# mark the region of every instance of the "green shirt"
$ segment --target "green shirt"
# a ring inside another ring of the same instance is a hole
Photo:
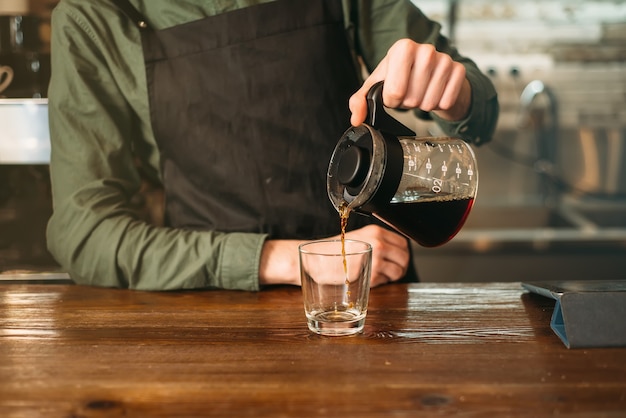
[[[52,76],[49,93],[49,116],[52,150],[50,165],[53,197],[53,214],[48,225],[48,245],[52,254],[77,283],[149,290],[214,287],[232,289],[259,290],[258,271],[262,245],[267,237],[263,234],[181,230],[158,226],[145,221],[136,201],[142,182],[137,167],[139,162],[146,176],[158,182],[160,178],[159,153],[151,127],[144,65],[139,30],[108,1],[61,0],[52,15]],[[397,39],[408,37],[422,43],[432,43],[464,64],[473,90],[472,111],[466,120],[455,123],[438,122],[446,132],[462,136],[468,140],[489,140],[495,126],[498,106],[493,86],[471,61],[459,55],[440,34],[440,25],[429,20],[408,0],[343,0],[347,27],[356,45],[355,49],[371,70],[384,56],[389,46]],[[153,28],[161,29],[269,0],[178,1],[166,0],[133,0],[133,4],[142,12]],[[349,4],[358,5],[349,11]]]

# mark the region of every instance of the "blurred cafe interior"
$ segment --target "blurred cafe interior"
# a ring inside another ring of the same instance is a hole
[[[502,108],[495,137],[491,143],[475,148],[481,176],[477,201],[463,230],[450,242],[438,248],[413,248],[422,281],[451,282],[519,281],[560,278],[579,279],[626,279],[626,64],[626,2],[610,0],[414,0],[429,17],[442,23],[444,33],[452,39],[462,54],[472,58],[494,81]],[[45,228],[51,209],[48,167],[50,147],[47,126],[47,86],[50,75],[50,14],[58,0],[1,0],[0,5],[0,67],[12,67],[13,79],[0,94],[0,274],[19,272],[56,272],[60,269],[45,248]],[[418,133],[437,134],[437,127],[401,112],[396,116]],[[9,77],[3,73],[0,85]],[[154,201],[146,196],[146,206]],[[147,208],[158,213],[158,207]]]

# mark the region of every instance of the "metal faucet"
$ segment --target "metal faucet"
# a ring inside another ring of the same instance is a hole
[[[521,94],[520,99],[520,117],[518,121],[520,127],[525,127],[530,123],[533,110],[538,108],[535,104],[537,96],[545,96],[547,104],[541,109],[544,113],[547,109],[552,125],[558,126],[557,115],[558,117],[557,106],[557,102],[556,97],[550,88],[541,81],[539,80],[533,80],[526,85]]]
[[[534,168],[545,180],[543,188],[545,197],[555,191],[550,186],[554,184],[561,185],[553,170],[557,162],[556,158],[558,141],[559,124],[558,115],[558,104],[554,92],[540,80],[533,80],[526,85],[520,96],[520,106],[518,122],[518,129],[532,127],[537,145],[537,157]]]

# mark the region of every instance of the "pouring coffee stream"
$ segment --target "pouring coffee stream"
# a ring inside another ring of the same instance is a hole
[[[475,156],[469,144],[458,138],[444,137],[416,137],[414,132],[385,112],[382,100],[383,83],[379,82],[372,87],[367,95],[368,117],[365,123],[347,130],[337,144],[330,160],[327,176],[327,186],[329,198],[342,217],[342,226],[351,211],[374,216],[423,246],[432,247],[442,245],[452,239],[463,226],[472,208],[477,191],[478,175]]]

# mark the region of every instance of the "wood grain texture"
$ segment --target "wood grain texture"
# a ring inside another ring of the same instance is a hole
[[[355,417],[451,416],[547,416],[552,415],[626,417],[626,349],[568,350],[549,328],[553,301],[523,292],[519,284],[425,284],[393,285],[373,289],[364,334],[351,337],[321,337],[308,332],[299,288],[283,287],[252,293],[229,291],[199,291],[156,293],[65,285],[0,284],[0,417],[222,416],[287,417],[332,416]]]

